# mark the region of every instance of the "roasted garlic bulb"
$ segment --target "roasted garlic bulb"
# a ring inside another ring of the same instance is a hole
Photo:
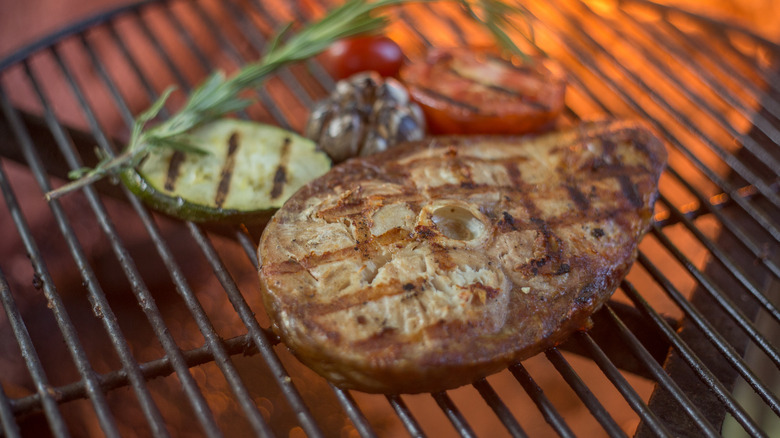
[[[311,112],[305,131],[305,136],[315,141],[336,163],[355,156],[364,156],[383,151],[401,142],[422,139],[425,134],[425,121],[421,110],[417,104],[410,101],[407,91],[401,83],[392,78],[383,78],[374,72],[364,72],[352,76],[337,83],[334,90],[328,98],[316,103]]]

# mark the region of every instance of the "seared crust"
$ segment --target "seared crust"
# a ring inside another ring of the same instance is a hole
[[[608,299],[635,260],[638,242],[649,226],[659,177],[667,158],[663,145],[649,130],[633,122],[585,123],[571,130],[534,137],[439,137],[400,146],[380,155],[347,161],[298,191],[272,219],[264,231],[259,248],[263,299],[274,329],[301,361],[340,387],[383,393],[409,393],[437,391],[469,383],[559,343],[573,332],[587,326],[589,316]]]

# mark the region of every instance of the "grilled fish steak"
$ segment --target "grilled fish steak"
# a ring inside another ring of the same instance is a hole
[[[340,387],[380,393],[410,393],[438,391],[469,383],[561,342],[572,333],[588,326],[589,317],[610,297],[635,260],[639,240],[649,227],[659,178],[666,161],[665,147],[648,129],[631,121],[588,122],[569,130],[533,137],[435,137],[401,146],[378,155],[347,161],[302,188],[276,213],[264,231],[259,247],[262,296],[274,330],[301,361]]]

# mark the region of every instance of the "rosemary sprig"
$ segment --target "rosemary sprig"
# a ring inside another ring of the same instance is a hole
[[[488,30],[499,45],[511,54],[519,56],[526,62],[533,61],[524,51],[517,46],[507,32],[509,28],[522,34],[527,33],[528,41],[535,42],[534,31],[529,19],[529,15],[525,7],[518,4],[508,4],[499,0],[479,0],[475,2],[468,0],[457,0],[463,10],[473,19],[481,24]],[[526,28],[521,28],[514,20],[515,17],[522,17]]]
[[[228,79],[222,72],[215,72],[193,91],[182,108],[166,120],[154,126],[146,128],[147,123],[156,117],[162,109],[174,88],[169,88],[145,111],[136,118],[127,146],[121,153],[113,157],[108,156],[103,152],[97,152],[101,158],[95,168],[82,168],[70,172],[69,177],[75,180],[44,195],[48,201],[104,178],[137,166],[149,152],[156,148],[169,148],[194,153],[207,153],[190,142],[187,134],[194,128],[226,115],[246,108],[251,102],[239,96],[242,91],[260,86],[268,76],[283,66],[310,58],[323,51],[337,40],[355,35],[379,31],[388,25],[388,17],[373,14],[382,9],[404,3],[436,1],[429,0],[349,0],[331,11],[325,17],[283,40],[290,32],[290,24],[281,30],[271,41],[265,55],[257,62],[244,66]],[[498,0],[454,0],[459,2],[471,17],[485,26],[502,46],[517,54],[525,56],[506,33],[507,27],[518,29],[508,16],[524,10],[507,5]]]

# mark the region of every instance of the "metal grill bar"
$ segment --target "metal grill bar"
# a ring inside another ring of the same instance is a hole
[[[397,395],[385,395],[388,401],[408,431],[411,437],[418,438],[423,438],[425,435],[419,424],[401,397]]]
[[[713,36],[723,37],[726,31],[738,33],[747,38],[761,45],[776,51],[780,49],[780,45],[748,30],[737,23],[726,23],[705,15],[696,14],[680,8],[677,8],[648,0],[624,0],[632,3],[639,4],[649,7],[661,12],[665,15],[676,14],[689,18],[692,18],[708,26],[718,29],[723,32],[714,33]]]
[[[616,437],[626,436],[612,417],[580,378],[558,350],[557,348],[552,348],[544,352],[548,359],[584,403],[597,421],[602,425],[609,436]]]
[[[159,311],[154,304],[154,300],[145,287],[128,252],[120,244],[120,240],[105,212],[97,203],[97,199],[92,195],[88,195],[89,199],[101,220],[104,232],[109,238],[128,279],[134,287],[139,303],[149,319],[167,354],[174,358],[178,375],[205,431],[210,436],[217,436],[221,435],[219,428],[208,405],[189,371],[178,347],[173,339],[168,333]],[[106,153],[113,154],[112,149],[105,135],[100,128],[91,109],[72,75],[65,65],[60,60],[59,65],[67,79],[74,94],[78,100],[81,108],[90,124],[93,135]],[[68,145],[61,145],[63,152],[73,168],[78,168],[80,164]],[[143,207],[135,200],[136,211],[143,211]],[[125,189],[125,194],[132,202],[135,198]],[[87,188],[88,194],[94,190]],[[42,103],[46,104],[45,99]]]
[[[670,436],[666,428],[656,415],[650,411],[647,405],[626,380],[595,341],[586,332],[582,332],[577,335],[578,340],[588,351],[590,356],[623,396],[635,412],[639,415],[643,422],[651,428],[656,435],[666,437]]]
[[[759,436],[763,434],[758,426],[746,412],[739,405],[722,383],[706,367],[691,349],[647,302],[630,283],[624,281],[622,288],[637,307],[646,315],[653,320],[660,331],[681,355],[702,380],[706,382],[728,410],[745,429],[749,433],[753,436]]]
[[[734,229],[738,230],[740,228],[736,227]],[[687,266],[691,266],[690,262]]]
[[[23,357],[30,373],[36,383],[36,392],[42,401],[42,407],[47,420],[52,427],[54,435],[60,437],[67,435],[65,422],[59,410],[41,362],[35,349],[24,322],[3,274],[0,271],[0,295],[6,315],[17,340]],[[18,214],[19,210],[9,186],[3,169],[0,166],[0,186],[7,204],[12,213]],[[3,419],[4,431],[10,437],[13,430],[19,428],[14,421],[6,421],[5,406],[3,412]],[[4,401],[3,405],[8,403]]]
[[[243,322],[249,330],[252,340],[260,351],[262,351],[267,362],[271,362],[271,357],[275,358],[273,366],[280,381],[284,382],[290,379],[273,352],[265,333],[260,327],[247,303],[244,299],[235,283],[228,272],[211,243],[199,227],[192,223],[187,224],[196,241],[207,258],[224,289],[231,303],[240,316]],[[294,387],[283,383],[279,386],[286,387],[288,400],[294,408],[300,422],[308,429],[307,434],[314,437],[322,435],[315,423],[309,411],[300,399]]]
[[[239,52],[204,10],[198,2],[194,2],[190,4],[199,17],[204,23],[211,34],[216,38],[219,43],[221,48],[227,53],[235,65],[243,65],[245,61]],[[273,100],[265,88],[259,88],[254,90],[263,106],[264,110],[269,112],[275,122],[279,123],[279,125],[286,129],[291,129],[289,121],[286,118],[278,109]]]
[[[0,424],[2,424],[2,431],[5,437],[12,438],[16,438],[21,436],[18,424],[17,425],[12,412],[9,400],[1,385],[0,388]],[[0,271],[0,294],[2,294],[8,290],[6,281]]]
[[[103,27],[108,30],[112,40],[119,50],[123,58],[128,64],[132,70],[135,76],[139,81],[145,93],[152,103],[155,98],[155,91],[142,72],[138,63],[119,34],[114,21],[110,21]],[[116,96],[120,98],[114,100],[120,105],[120,110],[127,124],[131,125],[133,121],[132,115],[121,96],[117,90]],[[161,111],[162,115],[167,116],[167,111],[164,107]],[[113,81],[107,81],[101,74],[101,78],[104,83],[109,82],[113,84]],[[115,89],[115,86],[109,86],[110,89]]]
[[[131,384],[135,393],[150,424],[152,433],[156,436],[167,436],[162,417],[147,388],[137,362],[134,360],[125,336],[119,326],[117,318],[110,306],[83,251],[74,238],[75,234],[73,229],[63,218],[62,233],[68,237],[68,243],[90,292],[90,299],[94,309],[104,324],[124,369],[128,371]],[[58,144],[61,148],[67,148],[68,141],[62,128],[56,120],[35,76],[28,66],[27,73],[34,90],[44,109],[44,116],[49,129]],[[97,194],[93,188],[85,192],[93,208],[99,209],[99,202]],[[52,51],[54,57],[59,67],[64,69],[64,64],[58,52]],[[69,165],[75,168],[80,164],[70,159]],[[68,81],[72,80],[72,76],[65,74]],[[106,215],[97,215],[102,218]]]
[[[707,136],[685,115],[678,110],[636,74],[619,62],[606,48],[583,30],[583,23],[577,18],[559,8],[559,11],[569,25],[571,29],[576,29],[577,41],[587,41],[589,46],[604,54],[610,61],[611,65],[616,68],[636,85],[669,114],[674,116],[676,120],[680,121],[688,130],[694,134],[734,171],[755,187],[776,206],[780,206],[780,198],[775,191],[768,186],[751,170],[744,164],[717,144],[714,140]]]
[[[88,55],[91,62],[96,68],[96,70],[103,84],[105,85],[117,106],[120,114],[128,126],[132,126],[133,120],[132,113],[123,99],[119,90],[110,78],[105,66],[101,60],[100,60],[92,46],[87,39],[86,35],[80,33],[79,37],[81,45]]]
[[[765,164],[775,173],[780,171],[780,164],[760,145],[753,139],[746,135],[741,134],[725,117],[720,114],[710,105],[706,103],[705,98],[698,93],[691,92],[692,88],[685,85],[679,74],[672,74],[672,70],[663,67],[662,61],[646,47],[621,30],[615,29],[616,34],[621,36],[621,41],[626,42],[631,48],[639,53],[684,96],[701,108],[702,112],[717,122],[719,126],[739,141],[742,145]],[[677,46],[671,44],[661,35],[639,22],[623,10],[620,17],[634,24],[634,29],[640,30],[645,38],[651,39],[661,44],[674,61],[681,64],[700,81],[708,86],[721,99],[729,104],[739,112],[744,118],[749,118],[754,125],[760,129],[770,138],[776,141],[778,133],[777,129],[766,121],[760,114],[753,114],[739,99],[702,67],[692,63],[689,58],[681,55]],[[587,11],[589,16],[593,17],[602,23],[606,22],[604,18],[595,13],[585,3],[580,3],[582,9]],[[728,152],[722,151],[726,156],[733,157]]]
[[[183,74],[170,57],[168,53],[163,47],[158,39],[154,35],[150,29],[146,21],[142,16],[142,9],[136,9],[132,15],[135,19],[134,24],[138,26],[144,36],[151,46],[158,58],[162,60],[167,70],[171,72],[177,84],[182,87],[182,90],[188,93],[192,90]]]
[[[289,377],[272,351],[272,348],[253,316],[246,303],[238,292],[234,284],[230,287],[226,286],[225,268],[220,265],[215,252],[207,243],[203,234],[195,225],[190,224],[192,234],[198,242],[209,260],[215,268],[215,272],[219,276],[232,303],[241,316],[242,320],[248,328],[257,347],[263,354],[280,383],[279,384],[288,400],[294,409],[301,424],[309,436],[322,436],[311,416],[294,387],[289,382]],[[256,406],[247,395],[241,398],[241,402],[247,410],[256,411]],[[116,87],[108,77],[104,75],[103,80],[112,90]],[[116,101],[120,103],[122,108],[127,108],[120,96],[115,92]],[[206,58],[200,51],[196,51],[202,58]],[[250,414],[257,418],[259,412]]]
[[[167,331],[159,311],[154,304],[154,300],[142,282],[133,262],[126,249],[117,242],[114,246],[114,251],[125,269],[125,273],[133,285],[139,301],[155,331],[157,336],[166,352],[166,357],[171,357],[176,371],[182,383],[194,410],[198,415],[200,422],[208,434],[219,434],[218,428],[211,412],[204,398],[187,367],[184,357]],[[85,46],[95,61],[102,80],[109,90],[128,124],[132,123],[132,117],[127,106],[110,78],[87,42],[83,39]],[[113,26],[111,26],[112,35],[121,48],[136,72],[140,73],[140,70],[122,42]],[[101,139],[101,145],[108,154],[113,152],[100,128],[93,124],[93,131],[97,138]],[[111,239],[113,244],[116,240],[116,231],[107,222],[103,229]],[[82,102],[82,107],[87,111],[90,110],[74,81],[72,88]],[[153,93],[150,86],[142,74],[138,76],[149,93]],[[135,206],[137,211],[145,211],[136,201]],[[105,218],[105,213],[102,209],[98,217]],[[124,194],[132,200],[133,196],[128,192]],[[90,114],[89,119],[94,121],[94,116]]]
[[[438,392],[431,395],[450,421],[457,432],[464,438],[477,438],[473,430],[446,392]]]
[[[319,63],[312,60],[308,60],[303,63],[307,70],[324,90],[333,90],[335,82]],[[276,15],[272,12],[280,9],[275,7],[271,12],[258,0],[249,0],[251,9],[257,17],[263,21],[267,21],[273,28],[279,28],[280,24],[282,20],[276,18]],[[302,22],[310,22],[317,18],[316,14],[312,13],[305,17],[304,12],[310,9],[308,3],[304,4],[298,1],[292,11],[297,15]]]
[[[749,337],[780,368],[780,356],[751,316],[735,309],[731,296],[710,274],[697,267],[679,250],[666,227],[680,222],[776,324],[780,312],[744,263],[697,227],[694,219],[710,214],[749,251],[759,259],[762,269],[778,278],[778,265],[750,234],[724,211],[733,204],[746,213],[777,242],[780,235],[772,214],[758,202],[767,198],[777,208],[777,184],[765,183],[748,163],[722,148],[717,140],[699,128],[660,92],[648,92],[652,87],[643,74],[632,73],[595,37],[584,38],[580,28],[555,28],[544,21],[550,12],[545,9],[543,19],[535,18],[535,24],[546,29],[588,72],[573,71],[573,88],[606,114],[611,114],[609,100],[595,96],[586,84],[595,78],[638,115],[650,121],[679,152],[725,194],[713,202],[673,167],[668,172],[699,204],[692,209],[675,206],[662,190],[661,202],[668,212],[652,231],[656,239]],[[255,433],[271,433],[230,357],[241,352],[260,353],[299,423],[308,435],[324,436],[273,349],[278,340],[260,327],[246,300],[205,230],[192,223],[185,225],[248,333],[223,342],[207,317],[150,213],[125,189],[122,195],[130,201],[206,342],[205,346],[183,353],[169,334],[151,296],[93,188],[84,192],[164,350],[165,358],[140,364],[133,358],[113,321],[102,321],[126,370],[99,375],[92,371],[92,386],[103,392],[122,386],[131,386],[152,428],[167,433],[145,385],[151,377],[176,372],[199,419],[208,435],[219,436],[219,427],[188,367],[214,361]],[[697,60],[685,58],[681,53],[698,38],[681,31],[670,20],[657,27],[639,21],[621,8],[621,24],[610,30],[630,49],[645,56],[661,73],[660,77],[690,102],[701,104],[703,114],[737,139],[776,175],[777,160],[763,144],[741,133],[708,103],[709,93],[732,106],[743,117],[749,119],[760,133],[776,143],[780,130],[765,116],[753,117],[751,96],[776,117],[777,100],[763,96],[760,86],[716,58],[715,52],[703,52],[710,61],[747,91],[748,96],[736,93]],[[279,3],[267,7],[256,0],[247,3],[179,2],[127,9],[132,24],[182,89],[190,90],[191,76],[171,55],[180,47],[192,55],[205,74],[216,68],[211,56],[203,51],[176,12],[189,11],[197,18],[197,30],[206,30],[233,65],[241,65],[264,48],[267,36],[255,23],[259,21],[276,29],[284,14]],[[642,251],[639,263],[731,366],[757,391],[769,408],[778,413],[780,403],[714,324],[690,303]],[[753,437],[766,435],[725,388],[732,383],[713,373],[628,282],[622,289],[651,323],[718,397],[720,402]],[[284,88],[284,96],[262,89],[256,92],[265,112],[280,126],[291,127],[291,107],[304,109],[334,84],[317,63],[309,61],[306,81],[311,77],[321,89],[313,90],[289,69],[282,70],[271,86]],[[59,394],[57,399],[39,389],[35,395],[9,401],[0,389],[0,418],[9,437],[14,434],[5,417],[39,408],[56,419],[49,424],[57,435],[66,435],[66,426],[56,404],[86,396],[111,416],[109,406],[95,399],[87,379],[57,388],[49,388],[39,362],[40,381],[25,355],[35,383]],[[625,322],[610,308],[602,313],[628,343],[633,356],[677,401],[705,434],[711,436],[717,433],[675,382],[675,375],[667,376]],[[659,419],[620,373],[604,342],[585,334],[575,337],[649,429],[662,436],[667,432],[666,418]],[[435,36],[433,27],[414,25],[434,20],[444,24],[456,40],[468,45],[468,38],[450,12],[438,14],[428,5],[419,5],[399,13],[399,24],[429,47]],[[556,349],[546,356],[610,436],[625,436],[616,422]],[[692,146],[678,140],[663,120],[667,115],[697,138],[734,171],[753,185],[743,190],[743,182],[727,180],[697,157]],[[64,61],[59,46],[50,51],[76,99],[98,144],[111,155],[112,147],[74,75]],[[73,30],[126,125],[132,124],[132,113],[82,27]],[[511,370],[552,427],[560,436],[573,436],[563,417],[521,365]],[[583,3],[556,2],[556,18],[567,24],[610,26],[610,21]],[[473,385],[511,435],[527,436],[493,388],[484,380]],[[150,100],[158,97],[146,74],[111,20],[105,27]],[[331,388],[343,409],[361,436],[375,436],[373,426],[348,391]],[[64,127],[54,120],[48,99],[37,89],[48,116],[46,125],[72,168],[80,167],[73,143],[67,139]],[[709,91],[685,89],[685,78],[676,72],[663,71],[661,59],[647,48],[645,39],[656,42]],[[476,434],[446,392],[432,396],[459,434],[472,437]],[[0,89],[3,107],[25,155],[34,154],[32,140],[17,112]],[[411,436],[425,436],[420,425],[399,395],[385,398]],[[256,248],[250,230],[234,230],[234,237],[257,268]],[[111,312],[97,279],[85,273],[85,282],[98,308]],[[654,119],[640,104],[634,87],[649,96],[666,115]],[[14,301],[0,272],[3,303],[13,327]],[[724,45],[768,78],[776,77],[724,39]],[[17,228],[24,239],[32,239],[20,210],[7,201],[9,209],[19,215]],[[630,88],[613,82],[602,66],[619,71],[632,84]],[[289,9],[290,13],[307,20],[318,14],[308,5]],[[177,39],[173,43],[153,26],[161,20],[170,25]],[[239,32],[217,25],[222,18],[237,24]],[[38,179],[46,181],[40,162],[31,168]],[[14,197],[0,167],[0,187]],[[35,74],[24,61],[28,80],[37,88]],[[581,118],[573,108],[566,109],[571,120]],[[64,237],[76,239],[72,229],[63,232]],[[328,2],[314,0],[313,4],[326,9]],[[70,249],[77,263],[81,251]],[[592,53],[607,55],[598,61]],[[26,342],[16,334],[20,347]],[[639,32],[638,38],[626,26]]]
[[[214,249],[198,227],[190,222],[189,227],[192,235],[208,259],[235,309],[250,332],[259,350],[264,353],[267,362],[272,362],[271,367],[289,402],[293,407],[300,422],[309,436],[318,436],[322,435],[308,410],[295,389],[289,382],[289,377],[274,354],[264,332],[260,328],[251,311],[224,267]],[[197,54],[198,59],[203,61],[205,70],[211,70],[215,67],[207,61],[205,55],[200,51],[168,8],[161,8],[166,12],[165,16],[180,30],[179,35],[184,35],[189,47]],[[223,49],[227,48],[236,57],[241,57],[238,53],[221,34],[217,34]],[[199,15],[214,33],[215,26],[198,5],[194,4]],[[278,112],[274,112],[278,122],[287,124],[286,120]],[[271,98],[263,91],[258,92],[267,103]],[[254,403],[248,399],[242,399],[243,403],[254,408]],[[273,104],[268,104],[273,108]],[[255,258],[255,267],[257,262]]]
[[[263,53],[263,49],[267,46],[265,38],[259,30],[249,22],[250,18],[246,11],[242,11],[238,10],[238,6],[230,2],[224,2],[225,8],[228,12],[232,20],[238,23],[242,35],[251,45],[258,54]],[[298,81],[292,74],[288,68],[283,68],[278,72],[278,76],[299,102],[306,108],[311,108],[314,101],[310,95],[306,92]],[[247,59],[241,59],[241,63],[246,63]]]
[[[101,388],[79,339],[75,328],[56,289],[40,252],[34,241],[30,238],[31,234],[21,214],[14,214],[14,220],[18,230],[23,235],[26,249],[31,258],[36,271],[42,280],[44,293],[51,307],[59,328],[81,377],[86,381],[88,393],[104,433],[108,436],[118,436],[118,430],[105,398],[105,394]],[[44,192],[51,189],[45,177],[40,159],[34,149],[34,145],[22,126],[19,117],[9,101],[4,91],[0,88],[0,98],[5,115],[10,122],[17,138],[24,146],[23,152],[35,174],[37,182]],[[54,202],[50,204],[58,225],[63,232],[67,233],[69,229],[65,213],[58,202]],[[73,251],[79,247],[76,237],[72,235],[65,235]],[[47,384],[41,382],[38,391],[46,390]],[[36,377],[42,377],[42,373],[36,375]]]
[[[666,172],[674,177],[676,181],[682,184],[686,190],[697,198],[699,203],[707,214],[711,214],[717,218],[719,222],[723,224],[724,231],[731,234],[749,251],[755,256],[757,261],[768,268],[776,278],[780,278],[780,267],[771,259],[765,256],[764,252],[754,241],[750,236],[746,233],[731,219],[721,213],[720,209],[714,207],[704,198],[702,194],[698,191],[673,168],[667,167]],[[682,221],[682,217],[687,217],[678,210],[676,207],[673,214]],[[665,202],[667,206],[670,204]]]
[[[349,418],[352,422],[361,437],[376,438],[376,435],[364,414],[360,409],[349,392],[345,390],[336,387],[329,383],[329,385],[336,395]]]
[[[780,241],[780,232],[772,220],[741,197],[734,185],[727,182],[700,160],[690,149],[685,146],[665,127],[663,123],[652,116],[630,95],[611,81],[609,77],[598,65],[597,61],[591,56],[585,55],[591,51],[585,49],[573,40],[557,33],[542,20],[532,15],[535,24],[545,28],[556,36],[568,53],[600,79],[602,84],[607,87],[644,120],[651,122],[653,127],[662,134],[667,143],[673,146],[735,202],[752,218],[762,226],[775,240]],[[579,91],[587,95],[595,102],[600,102],[600,99],[594,97],[589,89],[573,73],[572,78]],[[626,69],[614,58],[607,55],[612,65],[637,84],[638,78]],[[586,40],[590,38],[580,32],[582,38],[575,41]],[[643,81],[643,91],[652,91]],[[689,123],[685,123],[685,128],[694,131]],[[656,95],[655,101],[663,99]],[[668,110],[670,106],[667,102],[665,106]],[[574,23],[569,23],[570,27],[574,27]],[[607,109],[605,105],[600,105],[603,109]],[[603,50],[602,46],[596,46]],[[673,168],[671,164],[667,166]]]
[[[202,52],[193,39],[192,35],[188,32],[177,17],[171,10],[169,7],[159,7],[155,9],[163,14],[167,21],[171,23],[176,31],[177,35],[189,50],[195,57],[202,69],[207,72],[212,70],[213,67],[205,54]]]
[[[724,47],[730,48],[730,54],[739,58],[741,62],[757,70],[764,79],[763,85],[767,88],[767,91],[780,91],[780,75],[776,72],[765,68],[751,59],[741,51],[736,49],[724,34],[718,34],[713,37],[718,39]],[[691,44],[701,52],[706,54],[712,59],[719,59],[716,53],[697,35],[690,35]],[[728,64],[723,63],[718,66],[724,69],[727,75],[734,75],[731,77],[738,77],[747,81],[747,87],[758,96],[767,97],[765,93],[763,93],[757,88],[738,71],[730,68]],[[780,117],[780,103],[774,97],[768,100],[769,104],[767,108],[776,117]],[[682,35],[682,31],[673,23],[667,21],[666,26],[672,29],[675,34]]]
[[[715,301],[739,326],[768,356],[777,366],[780,366],[780,357],[774,346],[760,332],[752,322],[735,304],[727,295],[723,289],[715,284],[707,275],[699,270],[695,266],[669,239],[661,230],[653,225],[651,232],[663,245],[696,279],[703,288]]]
[[[641,358],[641,362],[645,365],[658,383],[671,394],[697,426],[706,436],[715,436],[719,435],[718,433],[691,401],[680,389],[676,383],[667,375],[637,339],[608,305],[606,305],[606,312],[610,319],[617,329],[618,333],[637,357]]]
[[[767,403],[773,406],[773,410],[777,410],[777,400],[770,390],[763,385],[760,380],[753,372],[741,356],[703,315],[691,305],[673,284],[652,264],[644,253],[640,252],[638,256],[638,261],[648,272],[653,278],[663,286],[666,293],[685,314],[686,318],[696,325],[712,344],[723,356],[757,392]]]
[[[588,65],[591,71],[598,71],[600,76],[601,74],[608,83],[608,81],[606,78],[601,72],[596,69],[594,64],[590,63]],[[590,95],[593,101],[600,104],[602,109],[603,109],[608,112],[610,111],[606,110],[606,107],[601,104],[599,99],[596,99],[594,96]],[[634,105],[632,101],[632,106],[636,109],[640,110],[641,112],[641,107],[638,105]],[[576,55],[582,51],[572,50],[570,52]],[[588,94],[590,94],[587,90],[587,87],[582,86],[580,88],[587,91],[585,92]],[[623,96],[622,90],[618,89],[616,90]],[[739,227],[735,227],[732,229],[739,230]],[[578,85],[582,84],[582,82],[578,80]],[[689,263],[685,266],[691,266],[693,265]],[[643,113],[643,116],[649,116],[645,113]],[[751,382],[756,383],[755,379]],[[582,57],[579,57],[580,60],[582,60]],[[655,430],[656,434],[659,431]],[[696,194],[698,192],[692,191]],[[701,200],[701,195],[699,195]],[[646,421],[646,419],[642,420]],[[749,242],[749,240],[746,241]],[[654,119],[649,119],[652,120]]]
[[[728,269],[729,273],[743,285],[745,289],[768,313],[774,320],[780,322],[780,312],[775,306],[759,289],[748,277],[747,273],[741,268],[713,242],[708,238],[687,218],[663,194],[659,194],[659,199],[668,208],[672,215],[678,218],[685,226],[707,249],[714,257]]]
[[[543,395],[540,396],[535,393],[529,392],[529,394],[536,394],[532,397],[545,415],[545,417],[548,421],[556,430],[561,436],[572,436],[571,432],[562,420],[560,416],[548,401],[544,402]],[[464,44],[469,45],[462,34],[457,28],[453,28],[453,21],[444,19],[445,24],[451,27],[454,35]],[[417,26],[410,26],[413,30],[424,42],[426,46],[432,46],[430,40],[419,30]],[[410,15],[402,13],[400,14],[404,17],[404,21],[411,21]],[[437,20],[442,20],[442,15],[435,15]],[[526,390],[528,393],[529,389],[527,386]],[[524,387],[528,382],[524,383]],[[615,366],[610,363],[613,367]]]
[[[541,388],[535,383],[533,379],[524,367],[520,364],[516,364],[510,367],[510,371],[521,384],[527,393],[532,399],[542,413],[545,419],[562,438],[573,437],[575,436],[565,421],[544,394]]]
[[[175,372],[171,361],[166,355],[165,357],[140,364],[141,371],[145,379],[149,380],[170,375]],[[83,380],[51,389],[57,396],[57,402],[63,403],[87,397],[86,389]],[[107,390],[117,389],[129,384],[127,373],[122,369],[99,375],[101,387]],[[214,361],[214,357],[207,347],[200,347],[195,349],[181,352],[189,368]],[[14,400],[12,408],[13,413],[27,413],[41,408],[41,398],[38,393]],[[246,353],[252,350],[251,340],[245,335],[229,339],[224,341],[227,351],[232,355]]]
[[[372,433],[370,426],[364,416],[360,411],[349,394],[341,390],[336,390],[337,398],[354,424],[363,436]],[[210,32],[216,37],[219,42],[221,47],[229,53],[236,63],[240,65],[245,61],[238,52],[203,10],[198,3],[192,3],[193,7],[206,25]],[[280,112],[276,110],[277,106],[273,102],[271,98],[264,89],[259,89],[257,92],[266,109],[269,109],[276,122],[289,129],[290,124]],[[302,403],[297,403],[299,415],[305,417],[305,424],[309,425],[310,429],[314,429],[314,423],[307,411]],[[286,374],[281,376],[283,380]],[[256,266],[258,261],[254,260]]]
[[[699,63],[694,63],[689,57],[685,56],[683,51],[692,52],[694,48],[687,40],[686,36],[677,28],[665,22],[665,27],[672,29],[677,41],[681,42],[681,47],[669,42],[666,36],[652,27],[640,22],[625,11],[621,9],[621,17],[630,22],[637,28],[641,29],[647,38],[662,44],[666,52],[672,54],[676,62],[684,65],[702,81],[714,90],[727,102],[733,107],[738,109],[741,115],[747,119],[770,139],[776,143],[780,142],[780,130],[770,122],[762,115],[754,112],[750,109],[749,104],[744,103],[730,90],[722,85],[714,75]],[[727,76],[736,80],[741,89],[750,92],[754,99],[761,101],[761,105],[771,114],[776,117],[780,117],[780,106],[777,101],[758,89],[754,84],[727,64],[723,62],[713,62],[714,66]],[[776,160],[751,138],[742,135],[718,114],[712,111],[708,104],[708,114],[717,119],[738,139],[749,148],[757,148],[761,157],[768,159],[765,164],[776,171],[779,167]],[[717,59],[707,45],[696,46],[696,52],[700,51],[711,60]],[[631,44],[643,52],[648,52],[639,43]],[[661,64],[655,56],[655,65]],[[595,15],[591,8],[590,15]],[[681,91],[685,90],[684,86]]]
[[[523,430],[517,421],[492,387],[485,379],[481,379],[473,384],[483,398],[504,425],[509,433],[514,437],[527,437],[527,434]]]

